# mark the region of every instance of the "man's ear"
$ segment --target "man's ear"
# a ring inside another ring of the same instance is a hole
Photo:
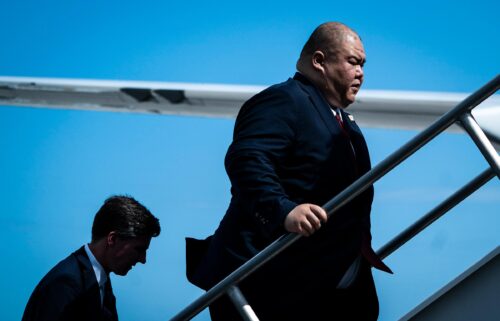
[[[110,231],[112,232],[108,233],[106,241],[108,246],[112,247],[116,244],[117,238],[118,237],[115,231]]]
[[[311,62],[314,69],[319,71],[322,73],[326,72],[325,71],[324,65],[325,61],[325,56],[323,52],[318,50],[313,53],[311,57]]]

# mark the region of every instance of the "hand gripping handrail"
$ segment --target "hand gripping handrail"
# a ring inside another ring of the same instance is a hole
[[[457,121],[464,121],[463,115],[468,114],[474,108],[500,88],[500,75],[497,76],[452,109],[435,122],[373,168],[325,204],[323,207],[329,216],[333,215],[336,211],[364,191],[383,176]],[[173,321],[190,320],[207,306],[261,266],[298,240],[301,236],[294,233],[289,233],[280,237],[209,290],[169,320]],[[487,139],[479,141],[473,137],[483,153],[489,152],[486,156],[494,172],[500,177],[498,154],[491,155],[491,144]],[[484,179],[485,173],[479,176]],[[389,255],[387,248],[384,254]],[[472,127],[466,124],[466,129]],[[482,130],[474,128],[475,132]],[[488,159],[493,158],[493,163]],[[471,120],[468,117],[465,121]],[[474,133],[469,132],[472,136]]]

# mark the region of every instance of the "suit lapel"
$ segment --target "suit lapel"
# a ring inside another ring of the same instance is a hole
[[[329,105],[323,96],[309,80],[305,77],[299,73],[295,73],[294,79],[299,81],[300,87],[307,93],[312,104],[317,111],[323,121],[325,125],[329,130],[332,135],[337,134],[341,131],[340,125],[335,121],[332,111]]]
[[[115,299],[114,294],[113,296],[110,280],[108,277],[109,288],[107,287],[105,291],[105,296],[103,299],[103,306],[101,306],[100,293],[99,285],[96,278],[92,265],[85,251],[84,246],[74,253],[79,263],[82,276],[82,280],[85,296],[86,296],[90,306],[92,307],[91,311],[86,311],[91,315],[93,320],[105,320],[114,321],[118,320]]]
[[[339,123],[335,119],[330,106],[318,89],[305,77],[299,73],[295,73],[294,79],[298,81],[302,90],[307,93],[312,104],[320,116],[326,126],[332,135],[341,135],[345,137],[354,150],[352,157],[358,172],[358,174],[362,174],[370,169],[370,161],[367,146],[362,134],[359,128],[351,118],[350,115],[340,108],[344,125],[344,129],[341,128]],[[349,147],[350,153],[353,152]]]
[[[353,117],[348,113],[341,109],[342,116],[344,123],[344,127],[348,134],[350,138],[351,142],[356,154],[356,158],[360,172],[364,173],[370,169],[371,167],[368,149],[362,133],[361,131],[355,122]]]
[[[99,286],[97,282],[96,276],[89,259],[85,251],[84,246],[75,252],[76,257],[79,262],[80,269],[82,274],[83,282],[85,292],[97,291],[99,294]],[[100,303],[97,299],[96,302]]]
[[[97,312],[101,310],[100,294],[99,287],[95,274],[89,259],[83,246],[77,251],[75,253],[76,257],[79,262],[79,264],[82,276],[82,282],[84,289],[83,289],[89,303],[93,308],[92,310]]]

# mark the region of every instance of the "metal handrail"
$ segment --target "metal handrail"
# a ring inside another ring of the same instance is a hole
[[[497,76],[472,94],[411,140],[381,162],[329,201],[323,207],[329,216],[368,188],[379,179],[414,153],[423,146],[458,120],[462,114],[469,112],[487,98],[496,92],[500,87],[500,75]],[[229,288],[240,281],[302,237],[298,234],[293,233],[289,233],[280,237],[209,290],[173,317],[171,321],[189,320],[196,315],[212,302],[222,295],[227,292]]]
[[[460,122],[463,127],[467,132],[479,149],[498,177],[500,178],[500,158],[491,143],[488,139],[486,135],[482,130],[475,120],[470,112],[460,115]]]

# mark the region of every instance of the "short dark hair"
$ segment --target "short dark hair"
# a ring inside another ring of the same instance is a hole
[[[159,220],[144,206],[130,196],[116,195],[108,198],[104,203],[96,214],[93,222],[92,231],[92,241],[96,241],[108,235],[111,231],[115,231],[117,235],[123,238],[134,238],[144,236],[157,237],[160,233],[160,227]]]

